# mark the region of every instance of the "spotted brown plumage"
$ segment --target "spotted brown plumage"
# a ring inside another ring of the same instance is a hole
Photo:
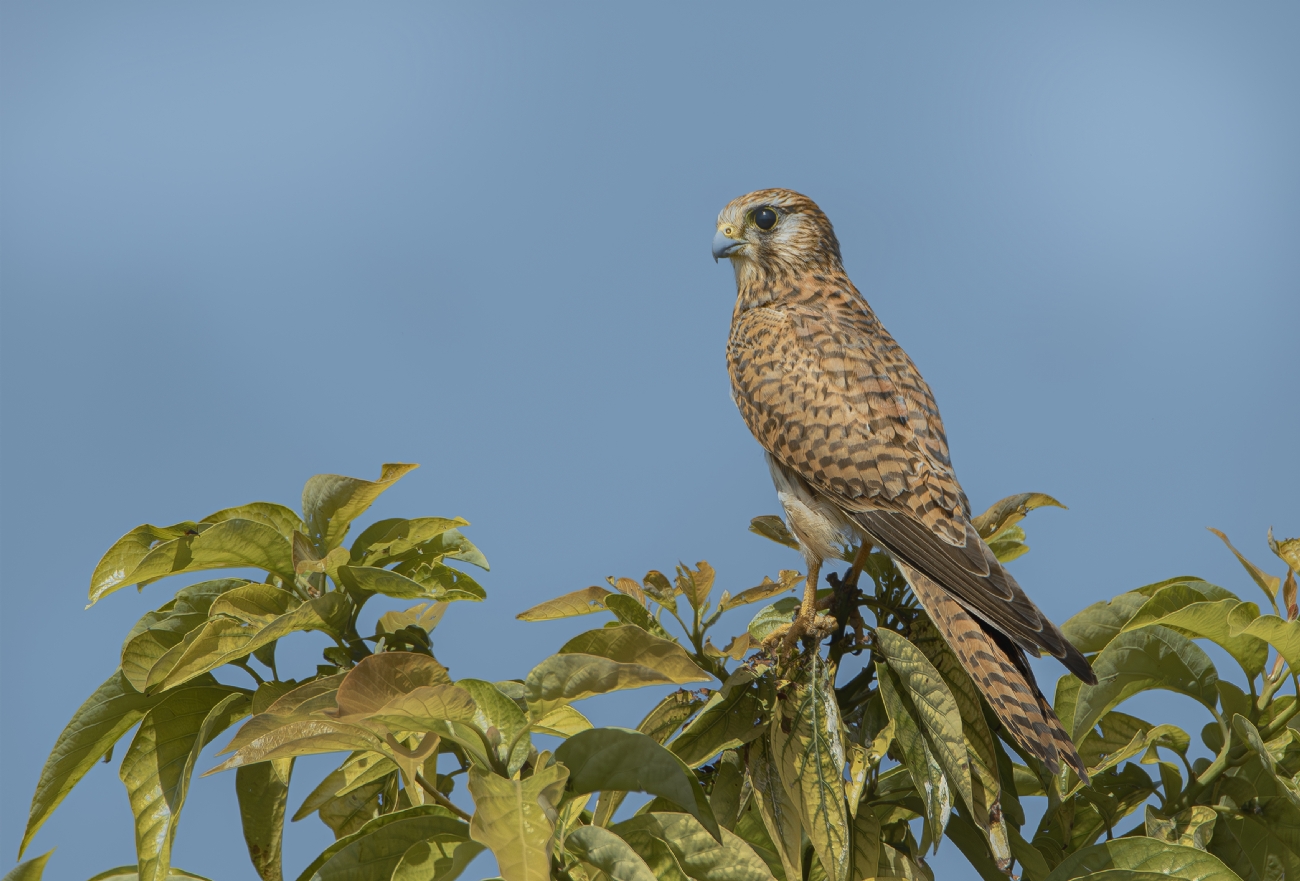
[[[713,256],[730,258],[738,285],[727,356],[734,398],[746,423],[765,451],[790,530],[799,541],[809,569],[803,607],[786,638],[825,634],[830,625],[815,616],[815,591],[821,564],[841,546],[860,540],[884,548],[895,560],[939,630],[1015,739],[1055,771],[1062,759],[1082,775],[1077,753],[1034,681],[1024,653],[1050,652],[1085,682],[1096,682],[1087,660],[1041,612],[998,561],[970,523],[972,511],[952,467],[942,421],[930,388],[845,273],[837,238],[827,217],[809,198],[785,189],[757,191],[732,201],[719,215]]]

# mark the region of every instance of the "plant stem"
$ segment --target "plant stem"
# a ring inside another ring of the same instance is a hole
[[[450,810],[463,820],[470,821],[473,817],[458,807],[426,780],[422,774],[417,773],[415,776],[416,781],[425,792],[438,804]]]
[[[264,683],[264,679],[249,665],[246,659],[240,659],[229,663],[242,669],[246,672],[254,679],[259,687]]]

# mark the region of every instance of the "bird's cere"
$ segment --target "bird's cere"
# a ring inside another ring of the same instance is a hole
[[[721,258],[729,258],[740,248],[744,246],[746,242],[731,237],[735,232],[734,228],[727,226],[719,228],[713,239],[712,252],[715,262]]]

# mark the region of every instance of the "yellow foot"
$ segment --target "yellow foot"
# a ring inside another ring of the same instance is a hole
[[[770,652],[776,651],[787,655],[795,653],[799,642],[806,637],[813,637],[818,643],[835,632],[838,626],[836,619],[828,615],[818,615],[805,617],[801,615],[789,624],[783,625],[771,633],[763,642],[763,649]]]

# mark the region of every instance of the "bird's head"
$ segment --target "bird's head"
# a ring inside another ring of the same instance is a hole
[[[732,261],[739,281],[770,275],[819,269],[830,271],[842,269],[839,245],[829,219],[812,200],[798,193],[783,189],[767,189],[749,193],[730,202],[719,214],[712,250],[715,260],[725,257]]]

